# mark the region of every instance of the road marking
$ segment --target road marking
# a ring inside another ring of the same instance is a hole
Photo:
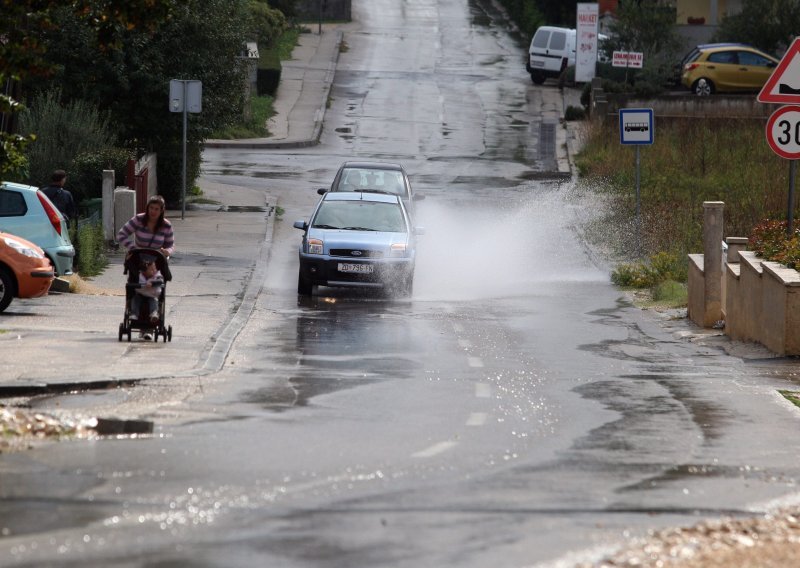
[[[481,358],[477,357],[469,357],[467,358],[469,366],[475,368],[481,368],[484,366],[482,361]]]
[[[458,344],[461,348],[465,349],[469,349],[472,345],[470,341],[465,339],[458,339]]]
[[[419,458],[426,458],[435,456],[448,450],[457,445],[457,442],[451,441],[445,441],[436,444],[424,450],[415,453],[410,457]]]
[[[487,419],[487,414],[485,413],[476,412],[471,414],[468,419],[466,423],[467,426],[481,426],[485,424]]]
[[[484,383],[475,383],[475,396],[479,398],[490,398],[492,393],[491,385]]]

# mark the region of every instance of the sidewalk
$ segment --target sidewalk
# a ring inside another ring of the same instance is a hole
[[[206,140],[206,148],[298,148],[316,145],[319,141],[329,94],[339,56],[344,27],[348,24],[323,24],[321,35],[316,32],[299,34],[298,43],[292,53],[292,59],[282,63],[281,79],[274,103],[276,114],[268,123],[268,129],[272,136],[265,138],[229,140]]]

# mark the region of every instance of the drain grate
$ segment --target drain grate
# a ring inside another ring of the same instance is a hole
[[[544,121],[540,123],[539,134],[538,156],[539,160],[555,160],[556,130],[556,122]]]

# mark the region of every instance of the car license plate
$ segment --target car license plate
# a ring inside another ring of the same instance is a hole
[[[373,271],[373,266],[370,264],[362,264],[342,263],[338,263],[338,270],[341,272],[352,273],[371,274]]]
[[[542,67],[544,66],[544,62],[539,60],[533,60],[531,63],[532,67]]]

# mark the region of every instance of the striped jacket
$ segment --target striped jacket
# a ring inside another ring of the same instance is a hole
[[[147,227],[146,220],[146,213],[139,213],[132,218],[118,231],[117,240],[128,250],[139,248],[159,249],[162,248],[166,250],[168,256],[172,254],[174,250],[174,239],[172,225],[168,220],[164,219],[163,223],[159,229],[154,233],[150,232]]]

